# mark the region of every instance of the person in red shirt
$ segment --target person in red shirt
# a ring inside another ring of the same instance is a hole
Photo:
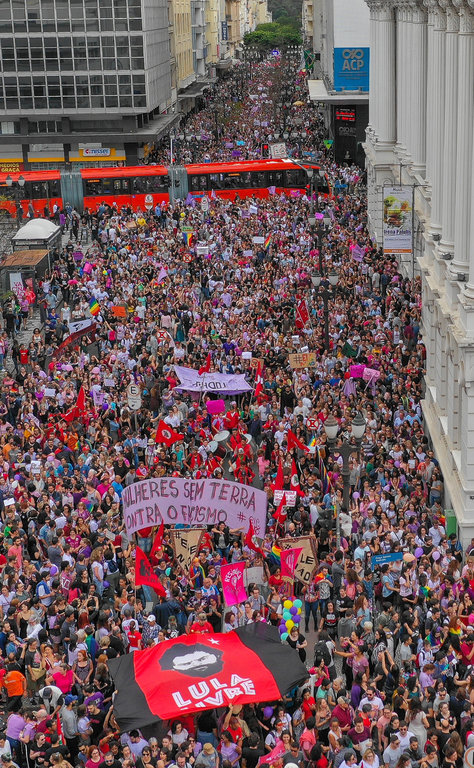
[[[207,621],[207,615],[204,613],[198,613],[198,620],[192,624],[190,629],[190,633],[195,634],[213,634],[214,632],[212,625]]]
[[[303,693],[303,699],[301,707],[304,716],[305,722],[311,717],[314,717],[316,706],[315,699],[311,695],[309,689],[305,689]]]
[[[127,635],[129,642],[129,648],[130,652],[142,649],[142,634],[138,630],[135,621],[131,621],[128,629]]]

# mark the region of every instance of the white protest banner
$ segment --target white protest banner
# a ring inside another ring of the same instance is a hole
[[[187,572],[192,561],[197,555],[203,531],[202,529],[173,529],[171,533],[172,546],[175,554],[175,558],[178,564]]]
[[[253,236],[252,238],[252,242],[255,244],[264,244],[265,242],[265,237],[261,236]]]
[[[295,578],[306,585],[310,584],[315,570],[318,564],[317,555],[316,539],[314,535],[310,535],[293,538],[278,540],[278,546],[282,549],[292,549],[301,547],[303,551],[297,563],[295,571]]]
[[[263,537],[266,524],[267,496],[265,492],[242,484],[230,481],[209,479],[198,480],[170,477],[151,478],[135,483],[124,489],[122,496],[124,520],[128,536],[145,527],[159,526],[163,520],[165,525],[178,524],[191,525],[216,525],[220,522],[224,522],[231,528],[246,530],[252,521],[256,535]]]
[[[280,490],[275,490],[273,494],[273,502],[277,507],[281,502],[284,495],[286,500],[285,506],[294,507],[296,503],[296,499],[297,495],[296,491]]]
[[[214,372],[204,373],[200,375],[198,371],[190,368],[175,365],[175,371],[179,379],[179,385],[176,386],[176,391],[196,392],[201,393],[208,392],[232,395],[243,393],[251,390],[252,388],[245,379],[244,374],[223,374]]]
[[[283,159],[288,157],[286,146],[285,142],[275,143],[270,145],[270,154],[271,158],[276,159]]]

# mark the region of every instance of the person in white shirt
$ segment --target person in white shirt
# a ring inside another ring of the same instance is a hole
[[[410,732],[408,729],[408,725],[403,721],[400,722],[399,730],[396,734],[400,741],[400,747],[402,752],[410,748],[410,738],[414,737],[414,733]]]

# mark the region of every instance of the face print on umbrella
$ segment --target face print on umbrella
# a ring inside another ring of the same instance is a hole
[[[217,674],[222,671],[224,665],[223,652],[215,648],[210,649],[203,644],[198,643],[191,648],[184,644],[178,643],[164,653],[158,662],[163,670],[176,671],[188,676],[202,678]]]

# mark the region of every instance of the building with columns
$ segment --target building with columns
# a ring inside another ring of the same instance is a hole
[[[383,187],[394,183],[412,186],[414,199],[413,235],[414,261],[403,265],[406,271],[420,274],[423,288],[422,330],[427,352],[424,416],[444,477],[447,508],[452,508],[456,515],[462,540],[468,543],[474,534],[474,118],[474,0],[365,0],[370,10],[370,86],[369,119],[365,144],[368,185],[369,230],[377,243],[382,245]]]

